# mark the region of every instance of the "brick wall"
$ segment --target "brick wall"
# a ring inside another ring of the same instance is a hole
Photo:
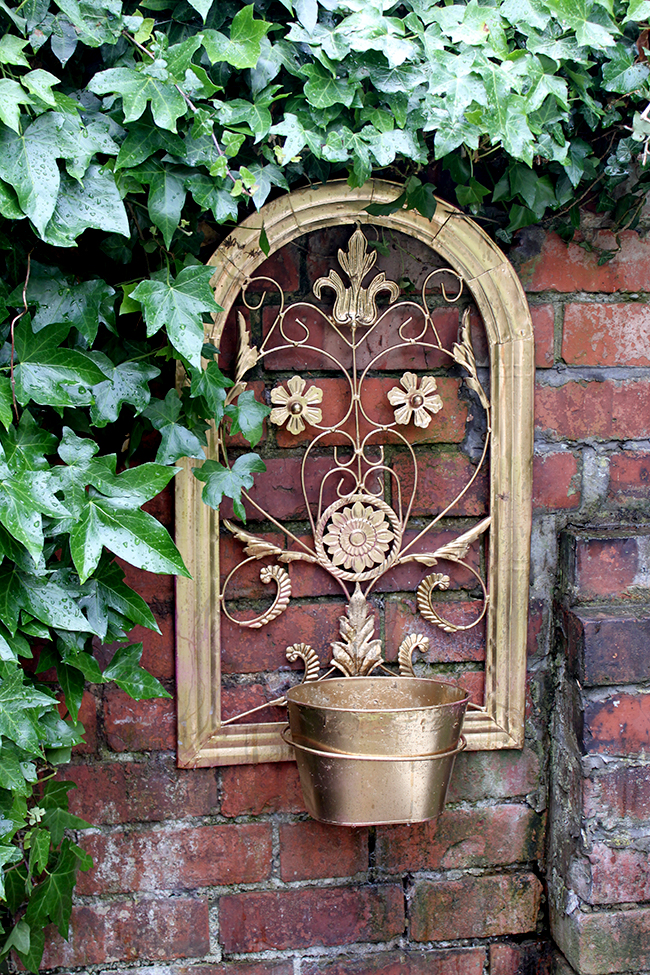
[[[650,243],[626,232],[613,259],[598,267],[598,251],[617,249],[611,234],[595,234],[591,250],[562,242],[534,227],[524,232],[511,256],[529,293],[536,340],[537,389],[526,743],[524,750],[465,754],[458,758],[446,811],[435,824],[355,829],[322,826],[306,817],[294,763],[186,771],[175,768],[175,722],[173,701],[134,702],[111,686],[87,693],[81,715],[89,733],[67,774],[79,785],[70,807],[95,825],[80,840],[95,859],[95,868],[80,878],[68,944],[52,933],[42,966],[67,972],[106,971],[147,975],[558,975],[650,971],[650,875],[648,868],[650,692],[647,663],[648,536],[629,528],[647,516],[650,467],[650,347],[646,293],[650,291]],[[129,570],[128,578],[145,596],[159,621],[162,636],[138,632],[145,645],[144,664],[174,690],[173,581]],[[244,699],[257,705],[268,691],[255,676],[260,662],[245,667],[240,646],[224,660],[237,708]],[[321,273],[317,238],[309,250],[293,248],[293,259],[274,262],[287,290],[299,289],[301,275]],[[448,451],[450,480],[461,475],[465,455],[457,449],[466,407],[452,387],[453,420],[438,451]],[[469,641],[453,661],[448,645],[430,665],[458,669],[468,680],[480,678],[480,641]],[[271,459],[285,471],[268,479],[269,488],[285,484],[288,473],[280,441]],[[171,493],[151,505],[164,524],[173,525]],[[484,500],[479,485],[457,517],[480,514]],[[396,615],[408,613],[408,597],[387,595]],[[424,475],[423,505],[440,486]],[[553,799],[550,846],[547,827],[548,784]],[[271,641],[265,646],[272,660],[277,648]],[[296,500],[282,491],[289,510]],[[334,598],[323,589],[318,602]]]

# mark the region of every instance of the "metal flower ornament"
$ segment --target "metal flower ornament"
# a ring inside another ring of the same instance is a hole
[[[335,369],[345,378],[349,394],[345,412],[334,422],[323,420],[331,406],[320,382],[295,375],[272,388],[270,423],[300,439],[302,487],[311,530],[311,540],[294,532],[244,492],[245,501],[289,538],[290,548],[283,548],[228,520],[224,526],[242,543],[244,557],[226,579],[220,596],[223,612],[244,627],[263,627],[285,611],[292,597],[287,563],[301,561],[322,567],[337,581],[348,600],[346,615],[341,617],[339,639],[331,642],[328,676],[335,669],[350,677],[386,669],[367,596],[388,569],[413,562],[425,570],[442,562],[462,567],[474,577],[483,594],[482,610],[473,622],[461,627],[442,616],[436,595],[450,586],[450,576],[444,572],[425,574],[417,588],[417,606],[422,618],[450,633],[476,625],[486,613],[488,598],[485,581],[466,556],[471,545],[489,528],[489,516],[441,546],[428,546],[431,530],[470,489],[486,462],[490,437],[490,404],[478,376],[469,323],[469,308],[463,314],[458,339],[449,350],[440,342],[427,294],[438,276],[444,301],[458,301],[463,291],[462,277],[448,268],[433,270],[423,284],[419,302],[408,297],[398,302],[400,288],[381,271],[364,284],[376,261],[377,251],[368,252],[368,243],[360,227],[350,237],[347,251],[338,250],[338,262],[351,283],[347,287],[335,269],[315,281],[314,295],[323,301],[328,288],[335,292],[332,312],[305,301],[287,305],[280,287],[273,281],[281,300],[274,320],[259,348],[252,344],[243,317],[239,316],[240,346],[234,395],[246,388],[245,374],[263,358],[289,349],[324,355],[325,370]],[[377,416],[376,384],[369,390],[378,370],[386,372],[404,351],[425,357],[430,351],[446,357],[460,371],[485,413],[485,434],[481,457],[470,479],[442,510],[434,513],[425,525],[407,531],[417,491],[417,462],[411,430],[427,431],[445,406],[435,376],[405,370],[385,395],[389,406]],[[275,583],[276,594],[270,607],[253,620],[236,620],[227,607],[228,589],[235,574],[247,563],[272,559],[260,571],[263,583]],[[427,651],[428,637],[412,632],[403,638],[397,654],[400,674],[413,675],[412,653]],[[305,662],[305,680],[320,679],[321,663],[316,649],[300,641],[287,648],[287,658]],[[386,444],[396,444],[409,454],[414,474],[408,493],[387,459]],[[306,319],[332,331],[341,354],[337,358],[312,338]],[[449,298],[443,282],[451,275],[458,284],[457,294]],[[390,339],[372,343],[372,336],[384,325]],[[288,316],[302,328],[298,338],[287,326]],[[220,433],[219,445],[227,461],[226,438]],[[304,445],[305,430],[313,437]]]

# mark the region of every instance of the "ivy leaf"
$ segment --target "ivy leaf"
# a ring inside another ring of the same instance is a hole
[[[160,634],[158,625],[149,607],[143,598],[123,582],[124,573],[116,562],[107,561],[99,567],[95,577],[97,585],[108,606],[115,610],[125,617],[134,625],[140,625]]]
[[[62,936],[67,938],[72,906],[72,892],[74,888],[79,861],[70,841],[66,838],[62,844],[55,867],[42,882],[35,887],[31,895],[25,917],[28,922],[35,926],[43,926],[49,921],[53,922]],[[58,809],[48,810],[42,821],[51,831],[53,844],[58,845],[57,838],[62,837],[64,828],[86,828],[89,824],[66,811]]]
[[[71,327],[67,324],[57,324],[42,330],[35,336],[26,317],[21,320],[15,331],[16,354],[20,361],[15,370],[16,397],[21,404],[26,404],[30,399],[39,404],[59,407],[75,405],[89,405],[92,401],[92,386],[103,381],[104,375],[88,355],[76,350],[59,347]]]
[[[78,714],[82,701],[85,685],[85,678],[83,673],[77,668],[68,666],[64,663],[57,664],[57,677],[64,695],[66,706],[73,721],[77,720]]]
[[[72,595],[54,581],[32,577],[22,573],[20,577],[23,588],[23,598],[25,607],[35,618],[48,625],[59,629],[91,633],[96,631],[79,609]]]
[[[54,86],[60,84],[61,80],[54,75],[47,71],[39,68],[29,72],[21,77],[21,82],[27,89],[30,92],[46,104],[54,108],[57,104],[57,101],[51,90]]]
[[[183,425],[177,422],[181,412],[181,402],[175,390],[171,389],[167,394],[165,400],[156,400],[144,411],[144,415],[149,419],[155,429],[160,431],[162,438],[156,457],[156,462],[162,464],[171,464],[185,456],[203,459],[205,455],[202,444],[197,435]]]
[[[22,51],[30,41],[10,34],[5,34],[0,40],[0,63],[26,67],[30,67],[29,63]]]
[[[220,181],[200,173],[195,173],[187,179],[185,185],[198,205],[204,209],[211,211],[217,223],[222,223],[228,220],[236,221],[238,214],[238,207],[236,201],[227,190],[221,188]]]
[[[63,247],[72,247],[76,245],[76,239],[85,229],[92,228],[129,237],[130,233],[126,211],[112,173],[96,164],[92,164],[81,182],[64,174],[61,178],[61,187],[52,218],[42,235],[43,239],[48,243]]]
[[[244,391],[239,396],[236,404],[226,407],[225,413],[232,418],[231,436],[241,432],[246,440],[254,447],[262,437],[264,420],[271,412],[269,407],[257,401],[252,391]]]
[[[224,496],[230,497],[233,501],[233,506],[237,517],[242,521],[246,521],[244,506],[241,501],[241,490],[251,488],[254,482],[253,474],[266,471],[266,466],[259,456],[253,452],[241,456],[235,460],[232,468],[225,467],[216,461],[208,460],[201,467],[192,469],[194,476],[205,484],[202,494],[202,498],[205,503],[217,510]]]
[[[218,423],[224,415],[225,389],[233,385],[233,381],[222,373],[216,362],[212,361],[207,364],[206,368],[200,371],[192,370],[191,397],[201,396],[205,399],[213,419]]]
[[[134,168],[146,160],[157,151],[162,149],[177,157],[184,157],[185,149],[183,141],[178,135],[161,128],[153,122],[148,110],[139,121],[129,126],[126,136],[120,148],[115,165],[115,171],[127,168]]]
[[[60,182],[59,171],[56,161],[57,150],[51,139],[49,128],[43,121],[48,115],[38,117],[21,135],[7,128],[0,131],[0,176],[15,189],[22,211],[28,216],[41,235],[54,212]]]
[[[647,81],[649,72],[648,65],[642,62],[636,63],[635,53],[619,45],[612,53],[611,60],[603,65],[603,78],[605,90],[625,94],[630,93],[641,87]]]
[[[142,304],[149,338],[165,325],[171,343],[194,367],[199,368],[204,335],[202,320],[203,313],[216,312],[221,310],[215,302],[209,282],[213,272],[211,267],[189,266],[181,270],[175,280],[157,281],[149,280],[141,282],[132,293],[132,297]]]
[[[110,298],[115,294],[114,289],[101,279],[94,279],[77,284],[62,276],[58,269],[32,261],[30,278],[26,295],[28,304],[37,306],[32,316],[32,328],[35,333],[49,325],[66,323],[77,328],[91,343],[95,339],[99,323],[108,324],[110,318],[106,309]]]
[[[136,415],[142,412],[149,403],[151,396],[148,382],[161,374],[159,369],[148,364],[127,361],[114,367],[109,379],[93,387],[94,402],[91,407],[91,418],[94,425],[100,427],[116,422],[122,406],[126,403],[134,407]]]
[[[166,247],[169,249],[173,235],[179,223],[186,195],[183,178],[176,173],[171,167],[160,164],[152,174],[149,185],[148,209],[151,220],[162,232]]]
[[[318,63],[306,65],[303,69],[303,74],[309,79],[305,85],[304,90],[310,104],[319,109],[324,109],[337,104],[342,104],[349,108],[355,97],[356,85],[350,83],[349,79],[341,79],[335,78]]]
[[[260,56],[262,39],[266,36],[272,25],[262,20],[254,20],[253,14],[255,6],[251,5],[245,7],[236,14],[232,21],[229,39],[224,35],[214,30],[207,30],[203,32],[203,46],[212,64],[225,61],[236,68],[242,69],[255,67]]]
[[[186,112],[186,104],[182,96],[174,86],[145,73],[131,68],[118,67],[108,69],[95,75],[88,84],[88,89],[95,94],[120,94],[123,100],[125,122],[137,120],[142,116],[149,101],[154,122],[162,128],[176,133],[176,121]]]
[[[2,77],[0,80],[0,120],[17,133],[20,133],[20,125],[21,105],[32,105],[32,100],[21,85],[16,81]]]
[[[31,833],[30,842],[29,869],[31,874],[38,874],[43,872],[47,866],[49,856],[51,840],[51,835],[47,829],[39,828],[34,828]]]
[[[105,44],[115,44],[120,36],[123,27],[121,5],[120,0],[93,0],[89,3],[84,0],[57,0],[57,4],[73,25],[82,42],[93,49]]]
[[[118,648],[109,665],[104,671],[104,678],[113,681],[123,690],[136,700],[143,700],[160,697],[171,698],[171,696],[164,688],[157,679],[139,666],[140,661],[143,651],[143,643],[137,643]]]
[[[199,14],[204,22],[212,6],[214,0],[187,0],[190,4]]]

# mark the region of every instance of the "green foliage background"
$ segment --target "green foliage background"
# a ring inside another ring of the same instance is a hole
[[[125,585],[113,555],[153,572],[187,573],[167,531],[141,507],[171,480],[179,457],[204,458],[207,423],[225,419],[255,446],[268,410],[248,392],[234,395],[203,338],[203,325],[214,305],[204,260],[235,221],[289,187],[343,176],[354,186],[377,174],[401,184],[393,207],[408,205],[432,217],[436,192],[467,209],[506,245],[519,228],[545,220],[568,240],[579,225],[581,203],[608,214],[613,229],[634,228],[646,197],[650,89],[644,48],[650,0],[488,0],[453,3],[419,0],[261,0],[250,6],[233,0],[69,0],[0,0],[0,525],[0,961],[14,949],[28,969],[38,969],[48,922],[67,936],[75,874],[90,863],[67,831],[84,827],[67,809],[67,785],[52,777],[84,734],[78,715],[85,684],[112,681],[138,699],[167,693],[139,664],[142,647],[127,640],[134,624],[157,628],[147,604]],[[211,460],[198,469],[206,502],[215,506],[227,494],[241,514],[240,492],[264,466],[256,454],[243,452],[229,469]],[[118,646],[103,672],[93,651],[103,643]],[[178,362],[188,378],[181,395],[174,386]]]

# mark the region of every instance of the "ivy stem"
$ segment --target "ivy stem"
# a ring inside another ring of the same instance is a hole
[[[15,393],[15,373],[14,369],[15,363],[15,325],[28,311],[28,307],[26,299],[26,293],[30,276],[31,266],[31,250],[27,256],[27,269],[22,292],[23,306],[23,310],[14,317],[10,325],[11,339],[11,349],[10,372],[13,406],[17,423],[19,420],[18,406]]]
[[[135,47],[154,61],[155,57],[145,46],[141,44],[130,34],[124,30],[124,35],[133,43]],[[173,85],[182,97],[189,108],[193,113],[197,113],[197,108],[189,97],[184,91],[179,84],[173,82]],[[212,141],[220,157],[227,159],[226,154],[221,147],[214,133],[214,129],[212,126],[211,133]],[[233,183],[237,184],[237,180],[226,163],[226,173]],[[242,193],[252,198],[252,192],[242,186]]]

